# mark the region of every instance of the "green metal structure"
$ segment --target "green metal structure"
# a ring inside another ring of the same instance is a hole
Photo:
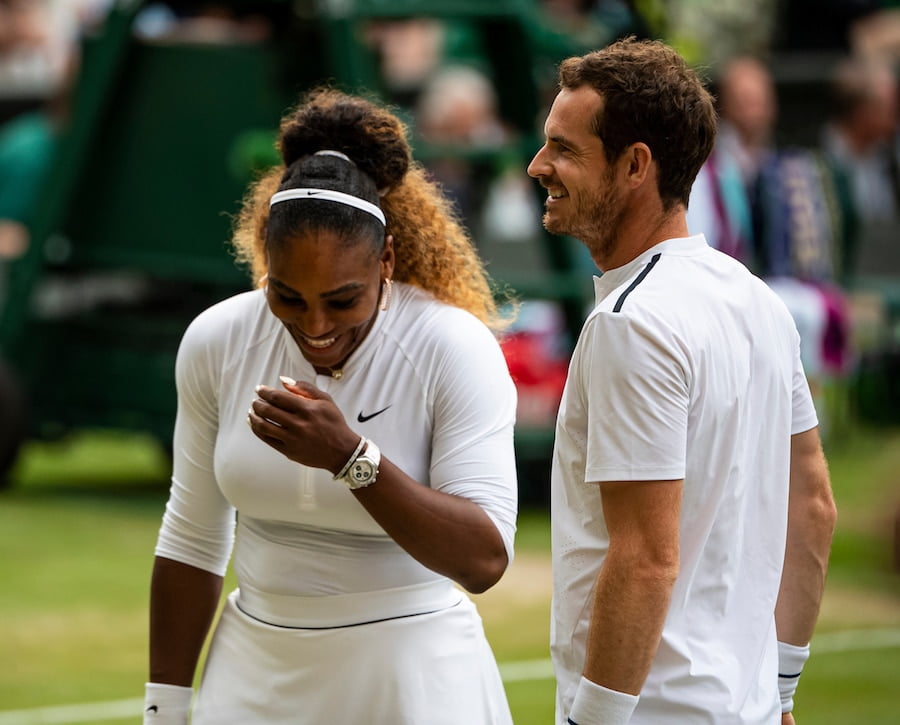
[[[279,26],[276,40],[262,44],[154,43],[138,39],[132,30],[141,2],[114,4],[100,34],[85,40],[82,67],[72,102],[72,113],[38,213],[30,224],[33,242],[26,255],[10,268],[5,305],[0,310],[0,351],[30,399],[32,425],[27,435],[44,437],[82,428],[122,428],[147,431],[168,444],[176,410],[173,371],[178,340],[190,319],[209,304],[250,286],[246,272],[236,267],[227,250],[231,221],[257,162],[266,160],[279,118],[305,88],[327,81],[349,90],[379,89],[375,58],[360,40],[362,25],[369,20],[415,16],[465,19],[478,37],[498,89],[502,115],[518,127],[525,158],[536,148],[535,123],[539,108],[534,8],[532,0],[323,0],[316,5],[269,2]],[[562,300],[572,329],[579,326],[589,279],[574,274],[570,244],[546,244],[546,267],[515,279],[503,279],[502,270],[491,271],[523,295]],[[134,298],[87,302],[79,297],[79,286],[99,279],[121,280]],[[546,458],[550,430],[519,430],[517,442],[522,461]],[[49,314],[45,297],[53,289],[71,292]],[[15,456],[0,457],[0,480]]]

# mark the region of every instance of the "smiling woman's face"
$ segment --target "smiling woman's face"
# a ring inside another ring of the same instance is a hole
[[[382,280],[391,277],[393,270],[393,250],[390,238],[380,258],[373,254],[366,240],[350,245],[332,232],[324,230],[293,238],[269,249],[266,296],[270,310],[285,325],[307,360],[321,373],[341,366],[366,336],[377,314]]]

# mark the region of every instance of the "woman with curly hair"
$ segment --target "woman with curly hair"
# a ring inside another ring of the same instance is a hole
[[[250,265],[259,288],[225,300],[202,313],[186,330],[176,365],[178,396],[172,487],[157,545],[151,590],[150,679],[146,689],[145,723],[187,723],[196,664],[214,617],[231,548],[238,588],[229,595],[214,632],[193,712],[193,725],[233,723],[507,724],[512,722],[500,678],[475,607],[463,590],[482,592],[497,582],[512,559],[517,500],[513,442],[515,390],[492,330],[502,325],[483,266],[449,205],[411,156],[404,125],[392,113],[362,98],[320,88],[283,119],[278,140],[284,164],[252,185],[235,228],[237,258]]]

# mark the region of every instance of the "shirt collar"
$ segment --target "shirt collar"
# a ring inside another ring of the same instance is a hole
[[[687,256],[706,250],[710,248],[703,234],[690,235],[692,236],[668,239],[655,245],[648,249],[633,260],[619,267],[605,271],[601,276],[593,276],[596,307],[609,293],[631,278],[648,263],[653,256],[660,253],[668,255]]]

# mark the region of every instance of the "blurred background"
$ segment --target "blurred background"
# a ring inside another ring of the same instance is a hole
[[[95,0],[0,0],[0,656],[0,724],[43,722],[136,722],[146,665],[146,603],[153,546],[165,499],[175,402],[173,367],[178,340],[190,319],[206,306],[251,286],[227,248],[232,218],[250,179],[277,161],[273,140],[280,117],[307,89],[326,82],[391,103],[410,126],[416,156],[450,195],[487,264],[499,296],[518,299],[518,317],[502,344],[519,392],[517,446],[522,504],[518,558],[502,583],[479,599],[488,632],[504,670],[517,725],[551,722],[552,684],[546,649],[549,609],[548,472],[553,423],[574,338],[592,301],[593,263],[576,240],[547,237],[540,224],[542,193],[523,170],[538,147],[559,61],[631,34],[664,39],[678,48],[716,92],[721,126],[717,147],[695,183],[689,210],[690,229],[748,265],[783,297],[801,330],[804,363],[818,409],[840,512],[828,592],[811,662],[797,701],[805,722],[900,722],[894,691],[900,671],[900,347],[900,2],[869,0],[262,0],[251,2],[154,2]]]

